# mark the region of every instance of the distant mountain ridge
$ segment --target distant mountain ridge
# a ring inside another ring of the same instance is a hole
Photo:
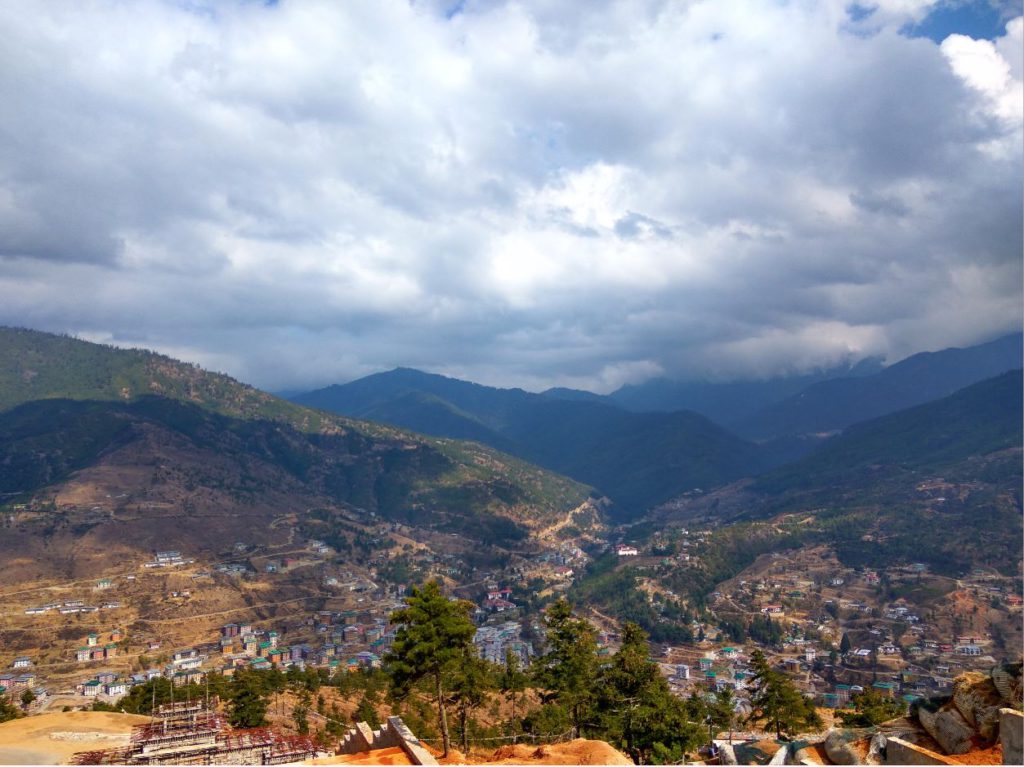
[[[561,387],[543,392],[552,398],[600,402],[636,412],[666,412],[691,409],[747,439],[759,440],[802,438],[834,432],[856,422],[944,397],[963,387],[1024,365],[1024,338],[1018,332],[975,346],[919,353],[884,368],[879,357],[866,358],[854,364],[825,369],[806,374],[755,380],[724,381],[676,381],[660,377],[636,385],[626,385],[606,396]]]
[[[762,380],[745,380],[720,382],[708,381],[675,381],[664,378],[653,379],[641,384],[624,386],[607,396],[608,401],[635,412],[668,411],[687,409],[700,413],[716,422],[727,426],[753,414],[760,409],[798,393],[816,383],[834,378],[867,376],[879,372],[882,368],[880,358],[868,358],[850,366],[836,367],[799,375],[778,376]]]
[[[631,516],[677,493],[693,488],[715,486],[763,469],[770,463],[764,452],[693,412],[631,413],[585,396],[566,399],[514,389],[499,389],[403,368],[297,396],[295,402],[354,417],[377,420],[430,434],[478,440],[589,484],[611,497],[624,516]]]
[[[737,433],[756,439],[838,431],[856,423],[941,398],[972,384],[1020,367],[1024,364],[1023,338],[1018,332],[981,345],[915,354],[882,370],[874,375],[833,379],[816,383],[800,392],[733,423]]]

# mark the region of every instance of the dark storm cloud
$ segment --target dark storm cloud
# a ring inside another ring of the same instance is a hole
[[[1021,20],[993,42],[953,35],[940,43],[899,33],[931,12],[929,0],[887,0],[851,17],[846,3],[606,2],[582,15],[574,4],[387,2],[351,5],[322,2],[183,4],[153,1],[80,6],[7,3],[0,7],[0,97],[0,321],[158,348],[271,388],[313,386],[397,365],[418,366],[501,385],[611,387],[657,374],[737,376],[796,370],[869,354],[900,356],[922,349],[979,341],[1019,327],[1021,311]]]

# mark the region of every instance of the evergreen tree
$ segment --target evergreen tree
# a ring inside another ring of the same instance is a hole
[[[599,691],[598,710],[603,729],[600,734],[620,747],[639,763],[680,760],[686,751],[699,743],[700,729],[688,721],[688,713],[682,701],[672,694],[665,679],[649,659],[648,636],[637,624],[627,622],[623,627],[621,647],[612,659],[610,666],[601,673],[598,684]]]
[[[309,721],[308,717],[311,707],[312,696],[308,690],[303,689],[299,696],[299,700],[292,710],[292,718],[298,733],[304,735],[309,734]]]
[[[495,688],[494,674],[490,664],[476,655],[475,651],[471,646],[467,646],[453,676],[451,684],[452,699],[458,712],[461,741],[464,755],[469,752],[468,730],[472,711],[486,703],[487,693]]]
[[[241,729],[265,726],[268,700],[264,691],[268,680],[262,678],[260,673],[247,670],[241,670],[235,675],[232,687],[231,707],[229,722],[232,726]]]
[[[4,722],[20,717],[21,713],[17,707],[9,702],[5,695],[0,695],[0,722]]]
[[[405,697],[415,683],[426,678],[433,682],[433,694],[438,712],[438,721],[442,737],[444,757],[449,755],[450,739],[445,708],[445,681],[454,663],[462,657],[466,647],[471,643],[475,628],[469,616],[473,606],[470,602],[449,600],[442,594],[440,583],[432,580],[419,589],[413,588],[405,600],[407,606],[393,614],[392,620],[405,625],[397,633],[391,652],[384,658],[396,697]]]
[[[510,723],[512,728],[513,744],[517,741],[517,731],[520,726],[517,716],[517,705],[518,695],[526,690],[527,675],[521,670],[519,657],[510,650],[506,650],[505,664],[500,679],[500,691],[506,695],[511,705],[511,716]]]
[[[354,722],[364,721],[373,729],[378,729],[381,725],[377,712],[365,693],[360,700],[355,711],[352,716]]]
[[[840,652],[843,656],[851,650],[852,644],[848,634],[844,633],[841,639],[840,646]]]
[[[811,703],[804,698],[788,678],[771,668],[761,650],[755,650],[751,658],[751,665],[755,671],[754,688],[751,697],[753,709],[750,720],[761,720],[781,738],[784,733],[792,735],[803,730],[821,726],[821,721]]]
[[[565,711],[571,724],[574,737],[579,737],[584,727],[593,724],[595,703],[597,695],[595,684],[598,668],[596,630],[586,621],[573,618],[571,606],[563,597],[549,607],[545,617],[547,632],[547,653],[536,660],[533,669],[534,682],[542,690],[541,698],[544,703],[557,705]]]
[[[721,730],[732,730],[735,716],[735,712],[736,698],[731,688],[726,688],[715,693],[714,699],[710,706],[709,714],[716,729]]]

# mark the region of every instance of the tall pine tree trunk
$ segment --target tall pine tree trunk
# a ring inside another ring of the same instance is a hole
[[[511,706],[512,728],[512,742],[514,746],[517,742],[517,731],[516,708],[516,696],[515,691],[513,688],[511,698]]]
[[[467,756],[469,751],[468,740],[467,724],[468,712],[467,707],[464,703],[460,708],[460,718],[461,734],[463,753]]]
[[[439,722],[442,734],[443,748],[443,758],[448,758],[450,749],[450,738],[447,721],[441,682],[441,674],[439,669],[435,674],[435,687],[438,704],[439,714]]]

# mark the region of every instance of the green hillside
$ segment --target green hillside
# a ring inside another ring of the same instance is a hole
[[[1005,573],[1016,572],[1021,560],[1022,512],[1022,375],[1019,369],[970,386],[946,398],[859,424],[827,442],[818,452],[766,474],[756,480],[666,505],[633,533],[640,536],[673,523],[718,525],[713,546],[722,565],[717,576],[730,577],[752,561],[754,553],[737,544],[736,532],[749,529],[768,533],[766,545],[756,553],[813,544],[828,544],[846,565],[880,567],[924,561],[940,574],[958,575],[976,566],[994,567]]]
[[[500,389],[407,369],[399,369],[297,396],[296,402],[354,417],[370,418],[429,434],[477,440],[595,487],[614,501],[618,518],[631,520],[653,505],[690,489],[714,487],[767,467],[771,462],[771,453],[733,435],[695,412],[632,413],[589,397],[566,399],[555,396],[533,394],[517,389]]]
[[[776,494],[790,490],[820,488],[852,483],[863,472],[876,472],[885,467],[895,470],[921,470],[940,471],[944,467],[976,456],[1022,445],[1022,373],[1016,370],[965,388],[946,398],[851,426],[843,434],[828,441],[814,453],[800,460],[777,469],[759,478],[752,488],[757,492]]]
[[[247,467],[254,462],[289,475],[306,492],[397,520],[444,527],[495,539],[503,530],[516,538],[533,524],[546,524],[587,498],[587,487],[481,445],[422,437],[390,427],[330,415],[287,402],[218,374],[150,352],[119,349],[26,330],[0,329],[0,402],[0,492],[25,495],[64,479],[155,428],[180,440],[185,450],[211,451],[234,460],[241,474],[253,474]],[[269,481],[254,473],[253,486]]]
[[[321,414],[300,407],[223,375],[143,349],[123,349],[79,340],[71,337],[18,328],[0,327],[0,411],[24,403],[44,399],[130,401],[150,394],[188,402],[228,415],[244,418],[263,418],[288,421],[299,428],[316,431],[327,426]]]

